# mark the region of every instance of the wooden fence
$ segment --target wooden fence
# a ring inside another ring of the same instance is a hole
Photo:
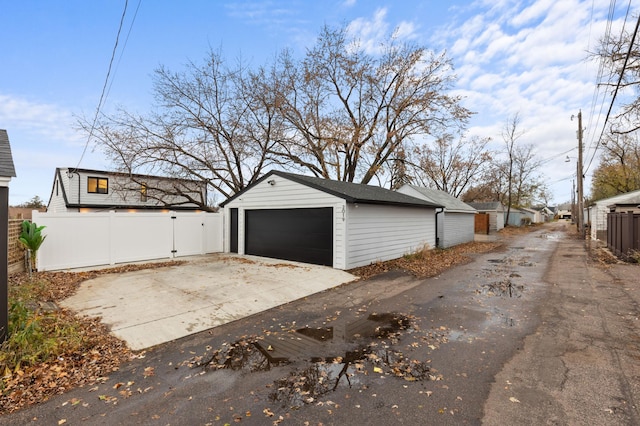
[[[630,212],[625,213],[609,213],[607,217],[607,246],[615,255],[626,260],[632,255],[634,251],[640,251],[640,214]]]
[[[25,271],[25,248],[19,243],[18,239],[21,233],[22,219],[9,219],[8,228],[8,272],[13,273]]]
[[[490,218],[489,214],[485,213],[479,213],[475,215],[475,221],[474,232],[477,234],[489,234],[490,230]]]

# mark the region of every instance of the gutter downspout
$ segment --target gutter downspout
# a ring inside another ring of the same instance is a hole
[[[443,207],[439,207],[440,211],[436,211],[438,210],[436,208],[435,221],[435,234],[436,248],[438,248],[440,247],[440,243],[438,233],[438,215],[444,212],[445,208]]]

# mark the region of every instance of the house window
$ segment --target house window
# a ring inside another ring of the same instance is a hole
[[[87,185],[88,193],[108,194],[108,178],[88,177]]]
[[[141,185],[140,192],[140,201],[142,202],[146,202],[148,197],[147,196],[147,187],[146,183],[142,183]]]

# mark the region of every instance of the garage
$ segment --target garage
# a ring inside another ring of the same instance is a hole
[[[250,255],[329,266],[338,269],[347,270],[376,262],[398,258],[410,253],[436,246],[436,208],[442,207],[438,204],[376,186],[339,181],[278,171],[271,171],[220,204],[224,211],[224,250],[242,255]]]
[[[333,266],[333,208],[319,208],[279,209],[249,210],[245,211],[245,254],[330,266]]]

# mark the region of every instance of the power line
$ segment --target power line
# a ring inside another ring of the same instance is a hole
[[[598,126],[606,100],[605,94],[603,94],[599,110],[598,115],[595,114],[596,105],[601,92],[601,88],[606,85],[603,82],[604,77],[605,61],[601,54],[600,57],[598,71],[596,78],[596,85],[594,89],[590,111],[589,118],[587,125],[587,129],[598,128]],[[608,44],[611,39],[611,29],[613,20],[615,13],[615,0],[611,0],[610,2],[603,42]],[[595,133],[592,133],[588,130],[590,137],[589,147],[587,151],[594,149],[594,157],[598,142],[595,139]],[[606,84],[608,86],[611,82],[611,73]],[[627,17],[631,4],[631,0],[629,0],[629,4],[627,10]],[[592,121],[595,115],[596,118],[595,125],[592,126]],[[627,20],[626,16],[623,25],[623,30]],[[621,40],[623,35],[621,31]],[[593,22],[593,15],[591,20]]]
[[[596,154],[598,148],[600,144],[605,131],[606,127],[608,121],[619,89],[621,84],[625,69],[626,69],[635,41],[638,30],[640,26],[640,14],[639,14],[633,34],[631,40],[629,44],[629,48],[626,55],[614,92],[602,129],[597,145],[595,147],[594,152],[584,173],[588,171]]]
[[[136,8],[130,25],[119,56],[118,61],[116,65],[114,73],[114,77],[117,73],[120,63],[122,59],[128,43],[129,38],[139,10],[142,0],[138,0],[138,4]],[[114,81],[114,78],[112,78],[108,89],[106,94],[105,99],[107,98],[109,94]]]
[[[576,150],[576,148],[574,146],[573,148],[555,155],[542,160],[541,160],[539,164],[541,165],[545,164],[562,156],[567,154],[572,151]]]
[[[120,35],[126,14],[128,4],[128,0],[125,0],[124,9],[120,21],[114,45],[107,72],[100,97],[86,142],[80,158],[75,168],[77,170],[85,155],[94,131],[101,108],[106,99],[106,94],[112,67],[118,45]]]

